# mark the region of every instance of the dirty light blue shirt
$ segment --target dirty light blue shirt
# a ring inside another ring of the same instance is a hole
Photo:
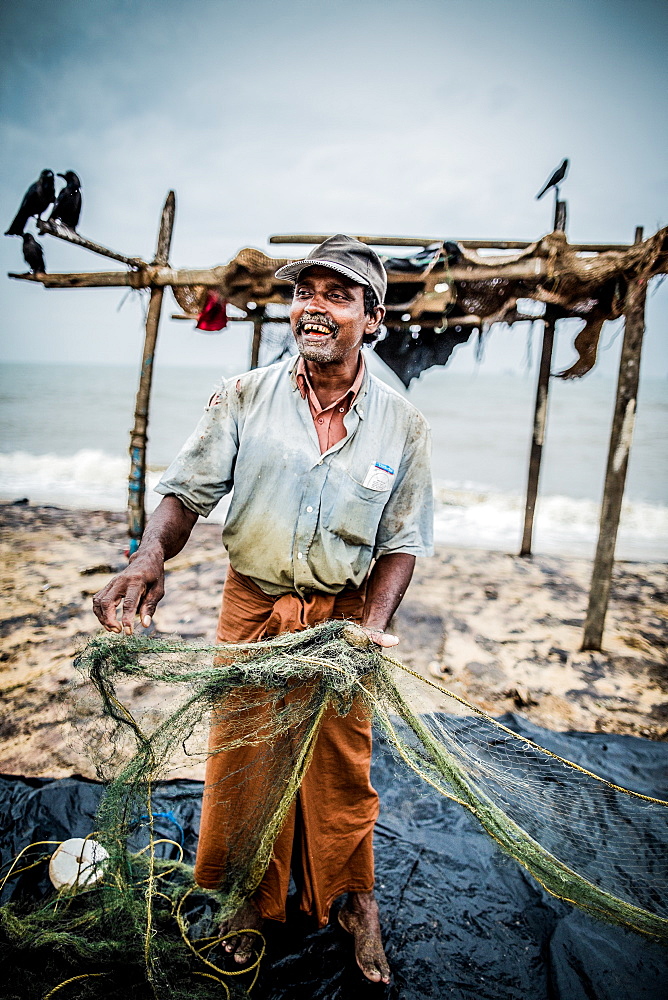
[[[157,493],[177,495],[191,511],[207,517],[222,497],[234,490],[222,535],[233,569],[251,578],[267,594],[323,592],[334,595],[347,586],[357,587],[363,582],[374,558],[390,553],[433,554],[433,512],[429,426],[415,407],[368,371],[344,421],[347,436],[322,455],[308,402],[300,393],[295,374],[298,358],[293,358],[228,379],[207,406],[199,424],[156,487]]]

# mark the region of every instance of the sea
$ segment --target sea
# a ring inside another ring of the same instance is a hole
[[[125,510],[127,498],[128,448],[138,377],[136,367],[103,365],[5,364],[0,371],[0,498],[81,509]],[[535,390],[535,372],[501,374],[481,370],[463,374],[440,368],[425,372],[407,391],[374,355],[369,358],[372,369],[420,408],[431,426],[436,503],[435,532],[439,544],[517,552],[520,544]],[[614,381],[594,375],[575,382],[551,381],[548,420],[534,530],[534,552],[593,557],[596,541],[615,390]],[[666,381],[643,378],[616,553],[618,558],[632,560],[667,560],[668,556],[668,400]],[[160,499],[151,489],[197,422],[201,411],[220,379],[235,374],[232,370],[155,366],[149,428],[147,505],[151,510]],[[209,519],[223,522],[226,508],[223,501]]]

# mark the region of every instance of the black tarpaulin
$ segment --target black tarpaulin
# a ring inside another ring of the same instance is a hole
[[[632,932],[601,923],[547,894],[519,865],[505,857],[468,812],[421,783],[393,757],[381,738],[376,738],[372,779],[381,796],[381,814],[376,830],[376,877],[386,945],[394,979],[388,988],[367,983],[355,967],[350,939],[333,920],[327,928],[317,931],[309,919],[291,909],[288,925],[267,925],[268,952],[253,996],[260,1000],[350,1000],[354,998],[488,1000],[657,1000],[664,997],[668,973],[668,951],[659,945]],[[95,828],[95,812],[102,790],[100,784],[75,777],[55,781],[0,777],[0,838],[3,864],[31,841],[86,836]],[[662,798],[668,798],[668,745],[635,738],[545,731],[512,714],[501,720],[510,728],[622,785]],[[158,782],[153,795],[156,834],[183,842],[188,862],[194,858],[202,785],[196,781]],[[10,883],[12,893],[25,897],[49,891],[43,868],[36,868]],[[593,846],[604,840],[611,817],[592,818],[590,834]],[[647,844],[648,860],[667,845]]]

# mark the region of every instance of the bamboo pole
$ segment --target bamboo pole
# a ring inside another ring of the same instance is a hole
[[[135,271],[30,274],[10,272],[8,276],[18,280],[37,281],[47,288],[102,287],[131,287],[135,288],[200,285],[208,287],[220,287],[225,281],[225,266],[203,269],[175,269],[165,266],[150,265]],[[495,278],[504,278],[509,280],[540,281],[547,273],[545,259],[536,257],[506,265],[454,267],[447,270],[448,279],[455,282],[466,281],[484,281]],[[390,284],[415,283],[421,281],[421,272],[389,273],[388,278]],[[287,280],[276,279],[276,286],[290,285]],[[248,290],[249,297],[253,294],[251,286]]]
[[[545,310],[539,370],[536,391],[532,438],[527,483],[524,524],[520,556],[525,557],[531,556],[533,529],[547,419],[550,375],[556,323],[556,311],[554,306],[547,305]],[[567,203],[556,198],[554,216],[554,230],[565,232],[567,217]]]
[[[396,237],[359,235],[355,237],[359,241],[372,246],[413,247],[426,247],[443,242],[442,237]],[[466,249],[488,249],[521,250],[531,246],[533,241],[521,241],[490,239],[455,239],[451,240]],[[284,234],[269,237],[269,244],[298,244],[317,245],[333,235],[299,234]],[[606,244],[590,243],[571,244],[571,249],[577,252],[592,252],[621,251],[629,248],[629,244],[610,243]]]
[[[253,313],[253,334],[251,352],[250,369],[252,370],[258,367],[259,351],[261,341],[262,327],[265,316],[265,310],[259,306]]]
[[[94,253],[120,262],[134,268],[146,267],[146,262],[139,258],[131,258],[120,254],[84,237],[58,221],[38,220],[37,225],[38,231],[42,234],[50,235],[64,241],[84,248]]]
[[[148,283],[144,284],[143,279],[143,272],[131,273],[123,271],[115,271],[111,272],[57,273],[40,275],[29,273],[8,272],[8,277],[16,280],[37,282],[43,284],[44,288],[111,287],[148,287]]]
[[[421,318],[415,322],[420,324],[423,329],[431,329],[437,327],[440,331],[465,326],[480,326],[487,322],[485,318],[475,314],[471,315],[459,316],[444,321],[440,318],[427,320]],[[535,322],[538,317],[526,314],[516,314],[512,320],[494,321],[495,322],[506,322],[510,325],[520,322]],[[176,321],[197,322],[200,314],[172,313],[170,318]],[[392,326],[406,325],[405,321],[396,321],[393,312],[405,311],[403,306],[401,310],[394,306],[388,312],[389,321]],[[289,317],[271,317],[270,323],[275,324],[289,324]],[[228,322],[248,322],[250,317],[246,316],[228,316]],[[267,322],[265,317],[263,322]]]
[[[647,279],[641,276],[629,283],[624,310],[625,326],[619,371],[601,511],[599,534],[591,581],[588,609],[584,628],[582,650],[601,650],[603,634],[610,592],[615,548],[635,419],[642,345],[645,325],[645,308]],[[635,242],[642,242],[643,228],[637,227]]]
[[[139,546],[145,525],[145,485],[147,432],[153,367],[164,288],[153,287],[151,293],[147,314],[141,370],[136,400],[134,424],[131,434],[130,449],[131,466],[128,491],[128,527],[130,539],[129,554],[133,554]],[[154,265],[167,265],[171,243],[175,213],[175,193],[170,191],[163,206]]]

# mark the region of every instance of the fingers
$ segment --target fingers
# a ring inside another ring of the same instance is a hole
[[[143,585],[128,587],[122,606],[122,611],[121,622],[125,635],[131,635],[133,631],[133,626],[134,620],[139,604],[144,592]]]
[[[107,631],[118,633],[123,632],[127,635],[131,635],[133,630],[133,621],[138,605],[143,593],[143,586],[133,585],[122,586],[121,581],[117,579],[93,597],[93,609],[98,619]],[[117,617],[117,607],[122,601],[122,613],[120,623]]]
[[[100,622],[107,631],[118,633],[122,632],[122,627],[117,618],[116,609],[124,593],[117,586],[117,580],[114,580],[93,596],[93,609],[96,616]]]
[[[369,631],[368,634],[371,641],[380,646],[386,648],[396,646],[400,641],[398,637],[391,634],[380,631]]]
[[[145,594],[139,606],[138,611],[141,623],[144,628],[148,628],[151,624],[157,605],[164,595],[164,584],[162,578],[147,589]]]
[[[132,635],[135,616],[139,612],[144,627],[150,625],[158,603],[164,594],[164,577],[161,573],[158,579],[151,579],[152,573],[147,577],[131,567],[118,576],[93,597],[93,610],[100,622],[107,631]],[[121,605],[121,616],[119,621],[117,615],[118,606]]]

